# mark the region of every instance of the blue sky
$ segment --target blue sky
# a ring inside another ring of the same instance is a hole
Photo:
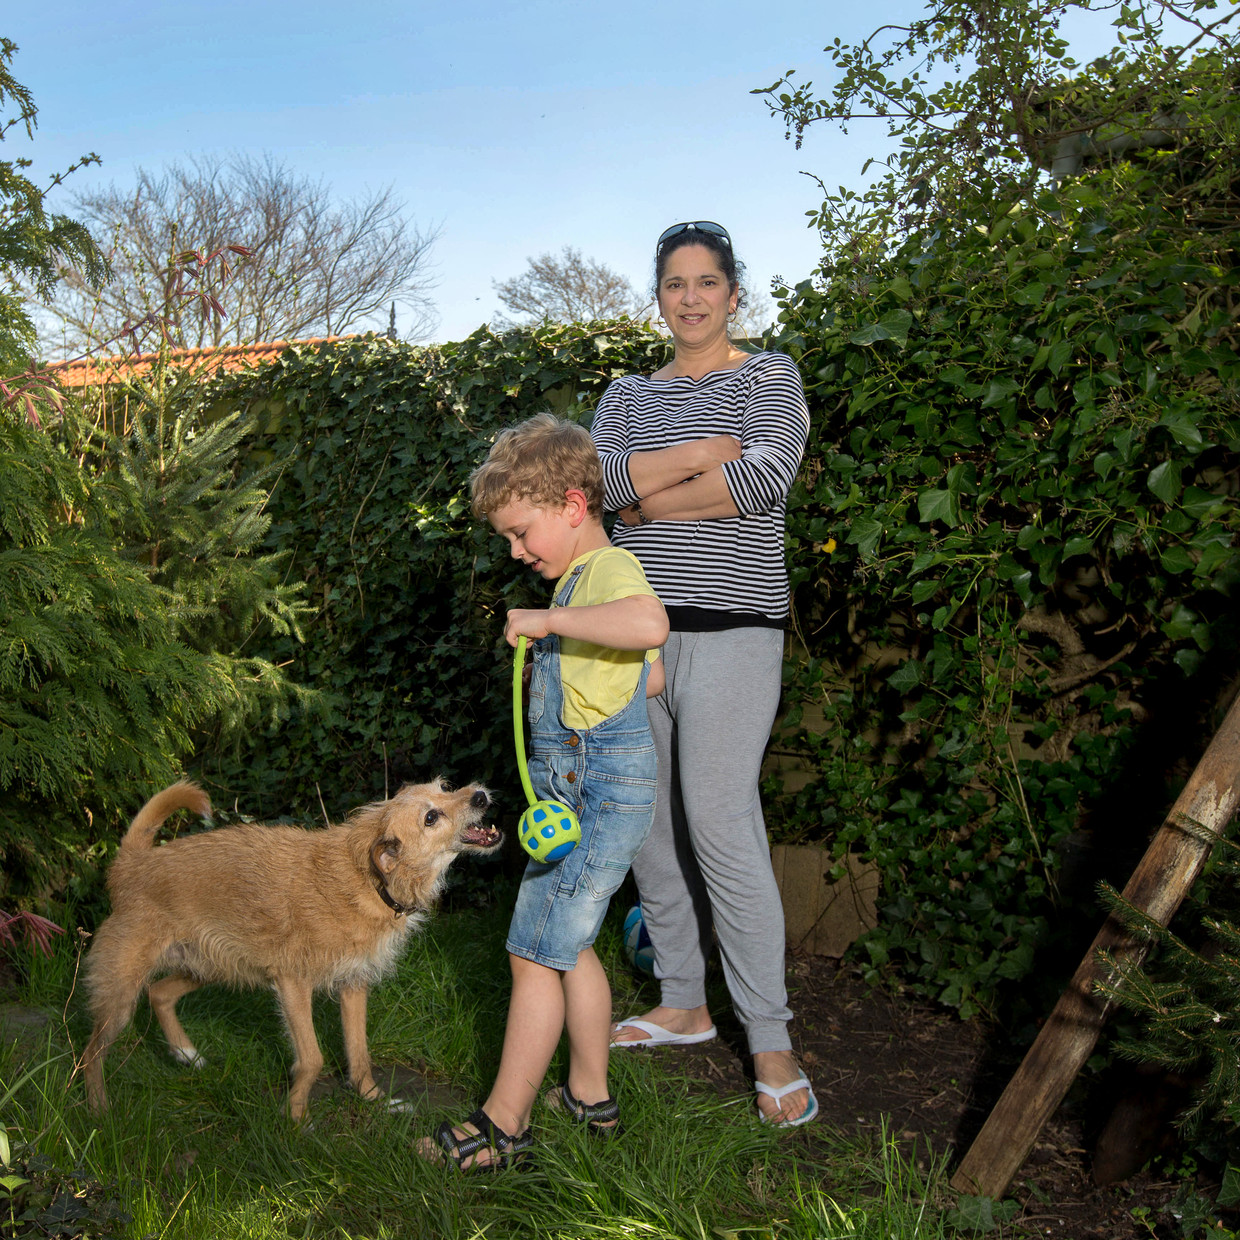
[[[825,44],[862,38],[881,21],[906,21],[923,11],[920,2],[885,0],[881,7],[787,0],[768,6],[724,0],[703,7],[635,0],[620,5],[564,0],[506,4],[459,0],[250,1],[146,0],[142,3],[53,0],[48,9],[25,4],[0,24],[20,48],[11,70],[32,91],[40,111],[35,142],[10,134],[4,156],[30,155],[38,178],[93,150],[104,162],[75,176],[72,184],[131,183],[135,172],[201,153],[271,152],[295,170],[325,179],[341,199],[391,185],[418,224],[442,230],[433,252],[438,340],[461,339],[500,308],[491,283],[521,273],[528,257],[571,245],[647,287],[654,239],[669,222],[714,218],[731,230],[755,291],[765,292],[776,275],[794,281],[809,275],[820,247],[805,217],[821,198],[807,170],[831,185],[858,185],[863,161],[884,148],[881,130],[814,128],[799,153],[753,90],[794,67],[824,92],[833,81]]]

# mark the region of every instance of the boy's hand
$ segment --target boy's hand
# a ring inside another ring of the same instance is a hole
[[[505,631],[505,638],[508,644],[515,648],[519,637],[523,636],[530,640],[542,638],[550,635],[549,621],[550,609],[513,609],[508,612]]]

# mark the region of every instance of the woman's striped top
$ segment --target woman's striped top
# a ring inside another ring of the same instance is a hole
[[[656,521],[632,528],[617,521],[611,539],[637,556],[650,583],[669,610],[673,629],[731,627],[739,624],[782,625],[789,612],[789,590],[784,548],[785,504],[807,442],[809,419],[801,378],[795,364],[783,354],[763,352],[733,370],[714,371],[697,380],[686,376],[662,380],[629,375],[611,382],[599,403],[590,429],[603,465],[606,510],[615,511],[639,501],[626,468],[629,454],[660,449],[719,434],[733,434],[742,444],[742,457],[721,467],[740,516],[696,521]]]

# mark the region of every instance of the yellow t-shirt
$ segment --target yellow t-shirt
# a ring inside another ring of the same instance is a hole
[[[640,678],[642,660],[652,661],[659,656],[658,648],[647,652],[614,649],[575,639],[559,637],[564,726],[584,731],[620,711],[631,698]],[[576,565],[586,563],[570,598],[568,606],[597,605],[636,595],[655,596],[635,555],[618,547],[606,547],[575,559],[554,590],[558,594]]]

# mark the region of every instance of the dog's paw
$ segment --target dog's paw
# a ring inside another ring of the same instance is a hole
[[[190,1046],[185,1048],[175,1047],[169,1047],[170,1054],[174,1061],[183,1066],[199,1069],[205,1066],[206,1060],[195,1047]]]
[[[389,1114],[414,1114],[417,1110],[416,1105],[410,1100],[393,1096],[389,1096],[380,1101]]]

